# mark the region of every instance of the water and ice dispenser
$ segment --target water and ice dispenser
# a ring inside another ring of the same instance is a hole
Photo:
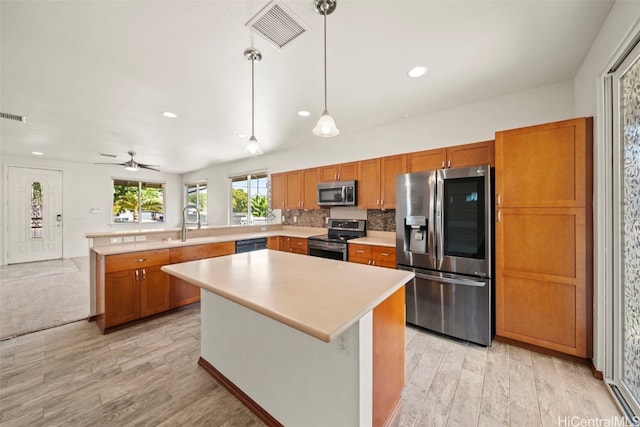
[[[412,252],[416,252],[427,253],[428,227],[428,218],[425,216],[406,216],[404,222],[405,225],[404,230],[405,234],[404,238],[405,246],[405,250]]]

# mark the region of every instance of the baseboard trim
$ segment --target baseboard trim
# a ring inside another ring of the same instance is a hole
[[[231,381],[204,359],[201,356],[198,361],[198,365],[202,367],[206,371],[223,386],[262,421],[270,427],[284,427],[284,425],[279,422],[270,414],[250,397],[246,394]]]
[[[594,364],[593,363],[592,359],[589,359],[589,366],[592,373],[593,377],[600,380],[604,380],[604,376],[602,371],[597,370]]]

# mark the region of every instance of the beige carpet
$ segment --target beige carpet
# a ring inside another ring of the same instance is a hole
[[[89,257],[74,258],[0,266],[0,340],[88,318],[89,310]]]

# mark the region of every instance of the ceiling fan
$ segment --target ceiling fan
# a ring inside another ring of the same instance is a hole
[[[136,162],[133,158],[136,153],[133,151],[127,151],[131,158],[127,161],[123,163],[103,163],[99,162],[94,164],[104,164],[119,165],[124,166],[125,169],[131,171],[136,171],[140,169],[147,169],[160,172],[160,170],[155,168],[159,165],[150,165]],[[100,154],[107,157],[114,157],[116,156],[105,154]]]

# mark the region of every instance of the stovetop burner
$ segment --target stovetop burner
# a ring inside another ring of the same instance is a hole
[[[338,243],[345,243],[349,240],[354,238],[365,237],[366,235],[366,220],[355,220],[333,219],[329,219],[328,234],[309,237],[311,240],[335,242]]]

